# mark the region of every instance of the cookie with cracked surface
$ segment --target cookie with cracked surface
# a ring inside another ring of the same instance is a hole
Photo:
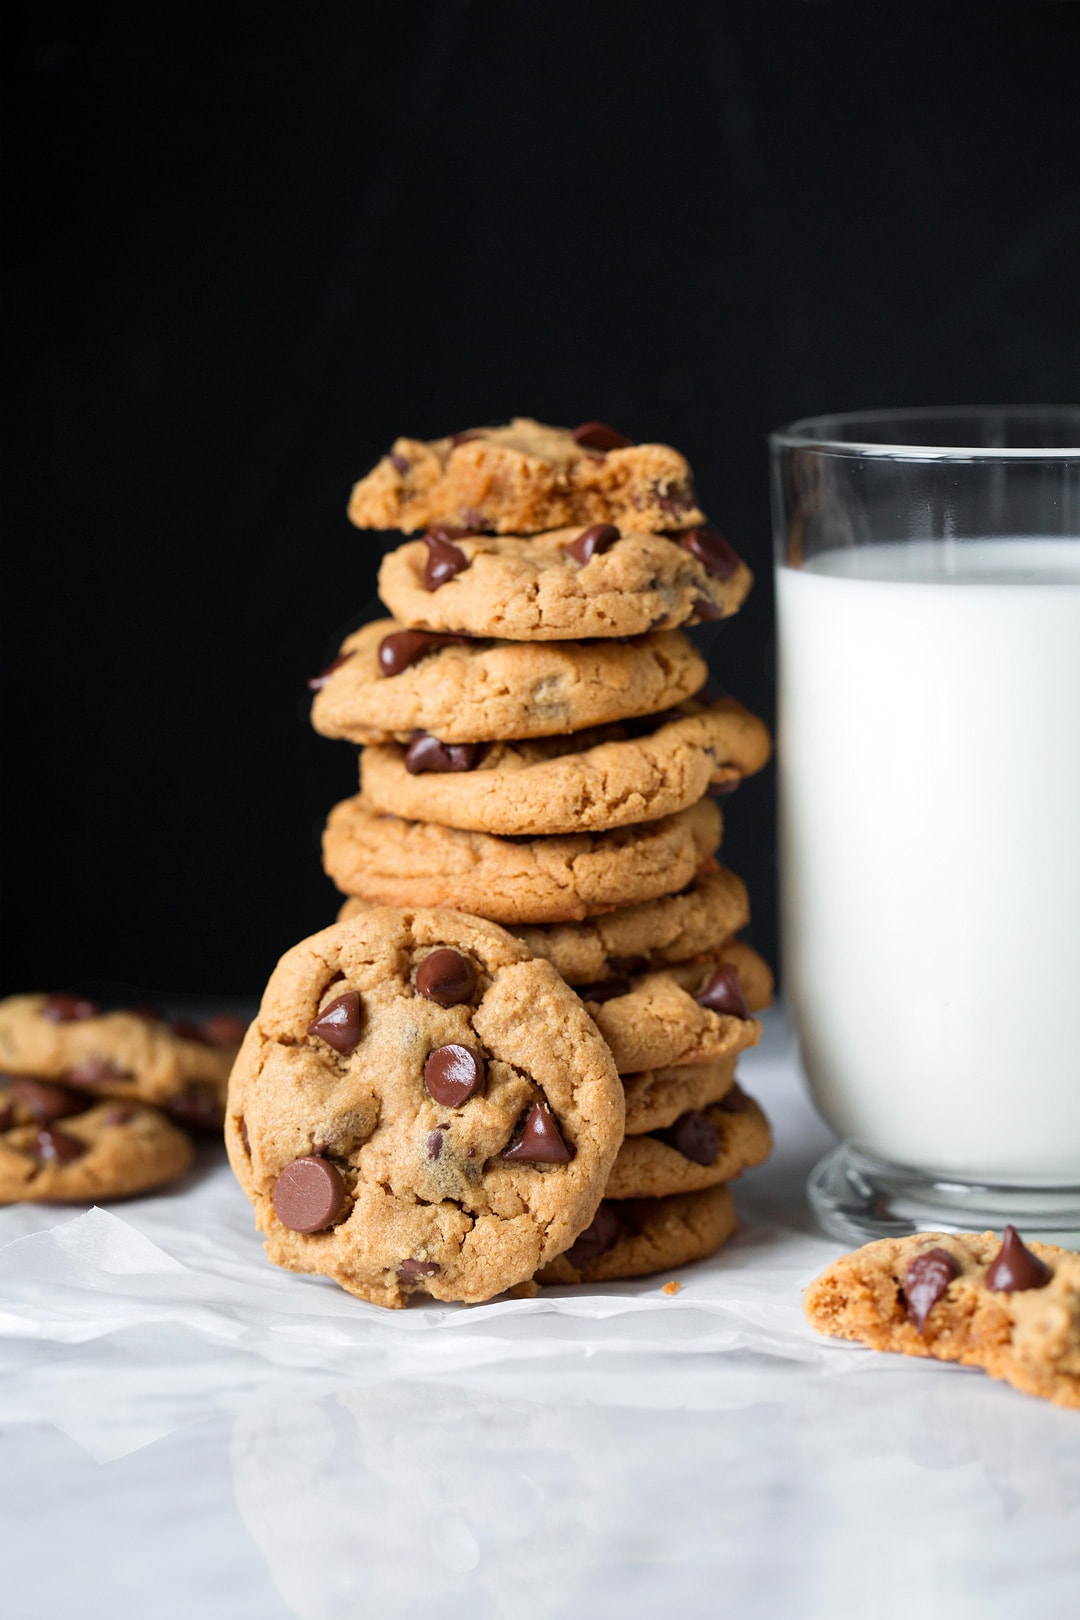
[[[682,1064],[623,1076],[626,1110],[625,1135],[643,1135],[669,1127],[684,1114],[711,1106],[730,1094],[735,1105],[739,1106],[735,1086],[736,1055],[701,1063]]]
[[[727,617],[736,612],[752,585],[752,573],[725,541],[709,530],[688,530],[684,540],[632,528],[596,525],[588,530],[562,529],[529,538],[468,535],[445,541],[434,531],[387,554],[379,567],[379,598],[401,624],[414,629],[528,641],[629,637]]]
[[[1010,1226],[1001,1240],[991,1231],[980,1234],[923,1233],[875,1241],[835,1261],[807,1290],[803,1302],[809,1322],[822,1333],[863,1343],[875,1349],[977,1366],[1021,1391],[1080,1409],[1080,1254],[1036,1241],[1025,1243]]]
[[[663,711],[697,693],[707,680],[707,664],[688,638],[674,630],[623,641],[603,640],[535,643],[466,638],[450,641],[430,632],[410,630],[384,618],[347,637],[335,662],[311,683],[316,692],[311,711],[312,725],[322,735],[361,743],[410,742],[418,729],[448,744],[543,737]]]
[[[151,1011],[103,1011],[88,998],[61,993],[20,995],[0,1001],[0,1067],[12,1072],[58,1082],[98,1097],[145,1102],[161,1108],[184,1125],[217,1129],[222,1122],[228,1074],[244,1033],[245,1021],[226,1014],[199,1021],[177,1020],[169,1023]]]
[[[348,508],[350,520],[360,528],[415,530],[437,523],[507,533],[529,534],[570,524],[632,520],[644,527],[683,528],[705,522],[696,500],[691,471],[683,455],[665,444],[634,444],[608,425],[591,421],[571,430],[519,417],[504,425],[474,429],[430,441],[399,437],[388,454],[353,488]]]
[[[156,1109],[135,1103],[91,1102],[70,1089],[24,1076],[9,1076],[8,1085],[0,1090],[0,1205],[21,1202],[100,1202],[146,1192],[172,1181],[189,1169],[195,1156],[192,1140]]]
[[[273,973],[230,1080],[225,1139],[233,1169],[252,1203],[270,1260],[289,1269],[322,1273],[374,1304],[401,1306],[417,1291],[445,1300],[480,1301],[522,1281],[571,1243],[592,1217],[622,1137],[624,1096],[610,1056],[578,1000],[550,966],[497,926],[460,912],[380,909],[326,929],[287,952]]]
[[[661,1132],[626,1137],[620,1148],[605,1191],[605,1198],[653,1198],[693,1192],[732,1180],[746,1170],[762,1163],[773,1148],[768,1120],[755,1100],[733,1086],[718,1103],[685,1113]]]
[[[728,1187],[721,1185],[697,1192],[655,1199],[603,1200],[593,1221],[568,1251],[548,1264],[535,1280],[549,1286],[617,1281],[674,1269],[713,1255],[738,1229],[733,1198]]]
[[[770,753],[769,733],[763,723],[730,697],[722,697],[704,705],[693,698],[662,715],[555,737],[450,747],[421,732],[408,747],[394,743],[364,748],[360,766],[362,793],[374,810],[448,826],[506,836],[546,836],[608,829],[660,819],[695,804],[712,787],[729,786],[762,768]]]
[[[342,893],[380,904],[453,906],[507,925],[580,920],[631,902],[647,900],[683,888],[719,844],[723,824],[717,806],[707,800],[664,820],[608,832],[518,841],[379,815],[359,795],[336,806],[330,814],[323,840],[324,869]]]
[[[710,961],[675,965],[660,971],[575,987],[611,1048],[619,1073],[628,1076],[645,1070],[720,1060],[757,1044],[761,1025],[749,1015],[771,1000],[771,974],[758,954],[739,941],[721,948]],[[744,977],[750,982],[750,996],[744,986]]]

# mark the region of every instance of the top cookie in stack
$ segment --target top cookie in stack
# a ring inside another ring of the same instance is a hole
[[[348,513],[357,526],[425,532],[384,557],[378,591],[394,618],[361,628],[316,681],[312,718],[318,732],[362,744],[361,792],[332,811],[324,839],[325,869],[346,897],[346,915],[376,904],[453,907],[507,925],[579,990],[628,1081],[628,1132],[599,1221],[564,1260],[558,1280],[598,1279],[678,1263],[716,1247],[733,1226],[725,1182],[769,1150],[764,1117],[734,1085],[734,1057],[759,1037],[751,1013],[771,998],[769,969],[734,933],[748,921],[745,888],[713,859],[723,828],[716,802],[767,761],[771,744],[763,724],[730,697],[703,698],[707,665],[681,627],[737,611],[753,580],[749,570],[721,534],[705,526],[686,459],[665,444],[636,445],[596,421],[570,431],[523,418],[426,443],[404,437],[353,491]]]

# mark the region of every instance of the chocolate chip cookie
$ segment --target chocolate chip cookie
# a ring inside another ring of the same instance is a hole
[[[614,428],[593,420],[571,430],[548,426],[528,418],[516,418],[506,425],[468,430],[429,442],[400,437],[366,477],[354,486],[348,510],[352,522],[362,528],[416,530],[431,524],[447,524],[500,533],[528,534],[572,524],[628,520],[643,527],[682,528],[705,522],[696,500],[690,468],[679,452],[664,444],[634,444]]]
[[[275,970],[235,1066],[229,1089],[226,1141],[233,1168],[252,1204],[271,1260],[290,1269],[322,1273],[372,1303],[400,1307],[412,1293],[426,1292],[441,1300],[481,1301],[524,1280],[573,1242],[594,1214],[624,1131],[624,1095],[609,1054],[578,999],[552,968],[497,926],[456,912],[382,909],[332,926],[287,952]]]
[[[1011,1226],[1000,1240],[992,1231],[981,1234],[922,1233],[873,1242],[837,1260],[807,1290],[804,1303],[808,1319],[819,1331],[883,1350],[976,1366],[1020,1390],[1064,1406],[1080,1408],[1080,1254],[1037,1241],[1026,1245]]]
[[[358,796],[336,806],[329,817],[323,840],[324,869],[342,893],[382,904],[448,905],[507,924],[573,921],[683,889],[719,844],[723,824],[716,805],[707,799],[676,815],[639,826],[602,833],[517,840],[437,826],[376,813]]]
[[[0,1087],[0,1205],[21,1202],[101,1202],[149,1191],[177,1178],[190,1167],[195,1153],[191,1139],[156,1109],[135,1103],[93,1102],[69,1088],[19,1075],[6,1077],[7,1084]]]
[[[736,1055],[700,1063],[681,1064],[622,1076],[626,1105],[625,1135],[630,1136],[647,1134],[669,1127],[684,1114],[710,1106],[732,1092],[735,1083]]]
[[[546,836],[608,829],[651,821],[687,809],[713,787],[729,786],[762,768],[770,753],[769,734],[763,723],[730,697],[722,697],[704,705],[693,698],[662,715],[557,737],[453,746],[421,733],[407,746],[395,743],[365,748],[361,757],[361,784],[365,801],[375,810],[417,820],[504,836]]]
[[[313,727],[323,735],[361,743],[410,742],[419,730],[447,744],[544,737],[666,710],[698,692],[708,676],[705,661],[687,637],[674,630],[623,641],[522,642],[443,638],[432,632],[409,630],[384,618],[347,637],[334,664],[309,683],[316,691],[311,713]]]
[[[717,1103],[682,1115],[662,1131],[626,1137],[619,1150],[604,1195],[610,1198],[651,1198],[698,1191],[733,1179],[747,1169],[762,1163],[771,1151],[772,1141],[768,1123],[757,1102],[733,1085]]]
[[[570,1249],[545,1267],[536,1280],[546,1285],[589,1284],[621,1280],[674,1269],[714,1254],[735,1232],[738,1226],[732,1196],[727,1186],[720,1185],[694,1193],[657,1198],[621,1200],[604,1199],[593,1221]]]
[[[147,1102],[162,1108],[183,1124],[216,1129],[222,1122],[227,1079],[245,1028],[244,1021],[227,1014],[196,1023],[185,1019],[168,1022],[150,1010],[104,1011],[84,997],[61,993],[11,996],[0,1003],[0,1067],[11,1072],[56,1081],[99,1097]]]
[[[384,557],[379,574],[379,596],[398,622],[409,628],[512,640],[534,641],[635,636],[734,614],[752,585],[752,573],[722,537],[708,529],[689,529],[679,539],[633,527],[608,525],[555,530],[532,538],[480,536],[429,530],[423,539],[409,542]]]

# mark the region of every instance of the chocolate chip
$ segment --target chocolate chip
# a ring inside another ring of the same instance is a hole
[[[723,608],[703,597],[697,597],[692,604],[692,612],[695,617],[704,622],[712,622],[725,618],[725,613]]]
[[[185,1018],[177,1018],[169,1021],[168,1027],[173,1034],[179,1038],[195,1042],[204,1046],[209,1046],[210,1042],[201,1024],[191,1019]]]
[[[331,1001],[307,1027],[307,1033],[322,1039],[339,1053],[346,1054],[354,1050],[360,1039],[361,1023],[360,997],[356,991],[349,991]]]
[[[469,525],[463,534],[493,533],[495,527],[486,514],[477,508],[467,508],[462,513],[462,517],[465,523]]]
[[[404,757],[405,770],[410,774],[462,772],[472,769],[477,757],[478,749],[476,744],[447,745],[425,731],[416,731]]]
[[[1052,1269],[1027,1248],[1013,1226],[1006,1225],[1000,1250],[989,1265],[985,1279],[987,1288],[993,1291],[1024,1291],[1047,1286],[1053,1274]]]
[[[609,956],[608,962],[614,973],[623,977],[637,974],[644,971],[649,965],[649,958],[643,954],[635,956]]]
[[[427,1155],[430,1160],[437,1160],[441,1155],[444,1139],[444,1134],[448,1126],[442,1125],[437,1127],[429,1134],[426,1144]]]
[[[5,1101],[0,1103],[0,1133],[5,1132],[11,1128],[14,1122],[14,1112],[11,1104]]]
[[[64,1077],[68,1083],[75,1086],[92,1088],[100,1084],[113,1082],[130,1077],[122,1068],[110,1059],[102,1057],[88,1057],[66,1070]]]
[[[463,444],[475,441],[483,435],[477,430],[469,430],[450,435],[450,444],[453,449]]]
[[[17,1075],[11,1077],[10,1086],[12,1094],[30,1113],[38,1124],[43,1124],[83,1112],[90,1104],[88,1099],[80,1096],[61,1085],[43,1081],[27,1076]]]
[[[411,463],[407,457],[395,452],[390,452],[388,456],[389,461],[398,473],[403,476],[407,474],[411,468]]]
[[[212,1046],[224,1049],[236,1048],[242,1043],[248,1027],[248,1020],[234,1014],[220,1013],[202,1021],[201,1028],[204,1037]]]
[[[715,1105],[725,1112],[733,1114],[740,1114],[748,1111],[750,1100],[737,1084],[733,1084],[730,1088],[718,1101]]]
[[[148,1005],[141,1005],[130,1009],[132,1015],[140,1018],[149,1022],[163,1022],[163,1016],[159,1008]]]
[[[341,1214],[347,1200],[347,1190],[344,1180],[335,1166],[319,1156],[307,1156],[294,1161],[283,1169],[276,1181],[273,1192],[273,1205],[278,1218],[289,1229],[303,1233],[311,1233],[323,1230],[333,1224]]]
[[[706,1009],[745,1020],[751,1017],[736,970],[728,964],[720,964],[712,973],[695,996],[696,1002]]]
[[[703,1112],[692,1110],[682,1115],[671,1127],[655,1134],[685,1157],[701,1165],[710,1165],[715,1162],[720,1148],[720,1136],[716,1128]]]
[[[339,654],[318,674],[308,679],[306,684],[310,690],[317,691],[323,688],[328,682],[333,673],[355,655],[351,652]]]
[[[571,436],[581,448],[606,452],[613,450],[629,447],[633,441],[607,424],[599,421],[588,421],[571,430]]]
[[[121,1126],[130,1122],[134,1116],[131,1108],[121,1104],[114,1104],[105,1111],[101,1117],[103,1125],[110,1126]]]
[[[938,1246],[916,1256],[909,1265],[904,1278],[903,1291],[907,1315],[921,1334],[932,1306],[943,1296],[951,1280],[959,1274],[959,1267],[953,1255]]]
[[[423,1277],[438,1275],[440,1268],[438,1264],[417,1259],[409,1258],[402,1261],[397,1268],[398,1279],[403,1282],[411,1281]]]
[[[386,635],[379,644],[377,656],[381,674],[385,677],[397,675],[431,652],[445,645],[466,643],[470,638],[464,636],[440,634],[422,630],[403,630]]]
[[[251,1157],[251,1149],[248,1129],[245,1118],[241,1116],[238,1122],[238,1130],[246,1153]]]
[[[426,1089],[436,1102],[447,1107],[459,1107],[483,1086],[486,1075],[486,1064],[484,1058],[463,1045],[447,1044],[434,1049],[426,1059],[423,1072]]]
[[[707,795],[714,800],[726,799],[735,793],[741,785],[742,779],[739,775],[716,783],[711,783],[707,790]]]
[[[566,1259],[578,1268],[583,1267],[614,1246],[621,1234],[621,1225],[615,1210],[609,1202],[602,1200],[590,1225],[580,1234],[566,1254]]]
[[[583,1001],[603,1004],[612,999],[626,995],[630,990],[629,980],[624,977],[613,977],[606,980],[591,984],[575,987],[575,991]]]
[[[66,993],[55,993],[47,996],[40,1014],[50,1022],[59,1023],[84,1020],[98,1015],[99,1011],[97,1004],[86,998]]]
[[[62,1165],[70,1163],[82,1156],[87,1150],[87,1144],[76,1138],[59,1130],[44,1128],[38,1132],[31,1151],[36,1158],[43,1163]]]
[[[711,575],[719,579],[729,578],[737,572],[741,564],[739,556],[722,535],[706,527],[695,527],[678,534],[678,544],[700,560]]]
[[[220,1098],[212,1087],[192,1082],[170,1098],[166,1104],[166,1110],[171,1117],[184,1124],[200,1128],[207,1128],[219,1125],[222,1118],[222,1106]]]
[[[562,549],[581,565],[585,564],[595,555],[604,553],[620,539],[620,531],[616,526],[609,524],[595,524],[586,529],[571,542],[567,543]]]
[[[427,591],[433,591],[469,566],[469,559],[446,535],[446,530],[431,529],[422,537],[429,550],[422,577],[422,586]]]
[[[547,1105],[537,1102],[530,1107],[525,1115],[517,1139],[500,1155],[504,1160],[539,1163],[565,1163],[571,1161],[572,1156]]]
[[[695,506],[696,499],[692,486],[673,484],[665,490],[661,484],[654,482],[653,490],[656,503],[664,514],[673,519]]]
[[[453,949],[442,947],[429,954],[418,966],[415,981],[418,993],[444,1007],[464,1003],[470,999],[476,986],[476,971],[469,959]]]

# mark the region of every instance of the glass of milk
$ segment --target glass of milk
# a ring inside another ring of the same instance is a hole
[[[1023,1232],[1080,1246],[1080,407],[881,412],[805,420],[771,436],[779,651],[779,778],[783,981],[814,1102],[841,1141],[810,1176],[810,1199],[825,1229],[850,1242],[922,1229],[981,1229],[1013,1220]]]

